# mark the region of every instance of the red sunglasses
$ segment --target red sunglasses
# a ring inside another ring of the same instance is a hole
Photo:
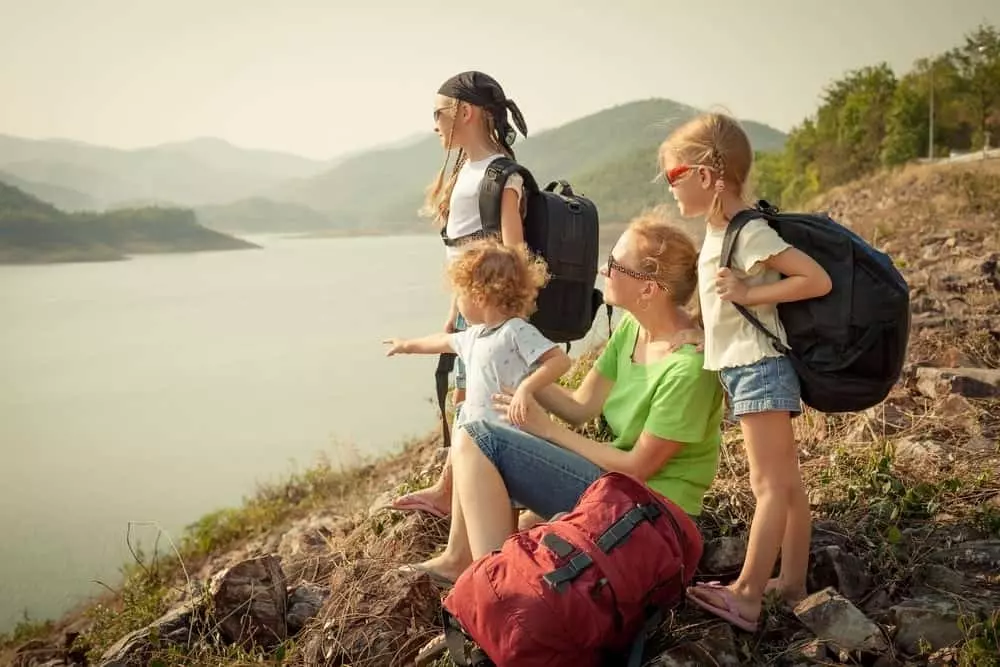
[[[674,187],[677,181],[686,174],[692,170],[696,169],[701,165],[691,165],[681,164],[665,172],[664,176],[669,186]]]

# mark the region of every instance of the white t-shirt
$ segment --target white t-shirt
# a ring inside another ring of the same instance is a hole
[[[502,413],[493,408],[492,395],[502,392],[503,387],[514,389],[536,368],[540,357],[557,345],[543,336],[537,328],[521,318],[512,318],[499,325],[488,329],[485,325],[474,325],[465,330],[450,335],[451,348],[464,362],[466,369],[466,398],[455,426],[478,420],[501,422]]]
[[[699,297],[705,328],[704,367],[709,371],[748,365],[767,357],[781,356],[770,339],[744,318],[731,302],[723,301],[716,292],[716,279],[726,230],[708,226],[698,262]],[[763,261],[791,247],[763,219],[756,219],[746,224],[736,241],[731,268],[734,274],[748,286],[754,286],[774,283],[782,278],[780,273],[766,267]],[[776,304],[747,307],[767,329],[776,334],[783,343],[787,345],[787,338],[778,315]]]
[[[492,161],[504,155],[496,154],[476,161],[467,161],[460,169],[450,200],[450,210],[446,227],[446,233],[449,239],[456,239],[482,230],[483,226],[479,209],[479,189],[487,168]],[[523,177],[519,174],[514,174],[506,181],[505,188],[514,190],[521,201],[523,191]],[[460,246],[446,246],[446,255],[449,261],[460,252]]]

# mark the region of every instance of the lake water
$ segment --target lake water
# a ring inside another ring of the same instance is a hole
[[[253,238],[263,250],[138,257],[126,262],[0,268],[0,632],[10,629],[26,610],[33,619],[56,616],[78,601],[103,590],[95,581],[116,582],[119,566],[130,558],[124,541],[128,522],[156,522],[173,536],[206,512],[237,504],[262,481],[278,479],[315,461],[318,455],[349,465],[362,456],[383,454],[436,427],[431,357],[384,357],[383,337],[423,335],[440,329],[448,303],[440,239],[430,236],[319,239]],[[141,529],[142,542],[151,544],[155,530]],[[592,338],[607,324],[599,315]]]

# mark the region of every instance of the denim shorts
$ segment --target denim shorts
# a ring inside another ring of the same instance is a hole
[[[509,426],[486,421],[475,421],[462,425],[475,444],[496,468],[504,482],[514,507],[525,507],[546,520],[557,513],[571,510],[588,487],[605,472],[589,460],[540,438]]]
[[[766,412],[789,412],[794,417],[801,412],[799,379],[790,360],[784,356],[767,357],[748,365],[721,369],[720,379],[728,397],[733,416],[738,418],[743,415]]]
[[[455,388],[462,390],[466,389],[466,371],[464,363],[460,357],[456,357],[454,369],[455,371]],[[455,320],[455,331],[462,331],[467,329],[467,323],[460,312]]]

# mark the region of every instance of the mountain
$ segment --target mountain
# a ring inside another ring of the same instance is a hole
[[[249,196],[282,182],[319,173],[328,167],[328,163],[273,151],[242,149],[219,139],[205,138],[132,150],[123,150],[64,140],[36,140],[0,135],[0,170],[22,180],[73,190],[92,198],[98,208],[111,207],[124,201],[147,200],[167,201],[184,206],[224,203]]]
[[[259,197],[238,200],[229,204],[198,207],[196,211],[199,222],[207,228],[229,233],[265,233],[278,232],[289,233],[320,232],[350,229],[359,226],[355,223],[339,224],[328,215],[302,205],[274,201]]]
[[[59,208],[66,211],[92,210],[98,207],[94,198],[75,190],[47,183],[31,181],[19,178],[11,174],[0,171],[0,180]]]
[[[542,188],[549,180],[567,178],[578,191],[592,194],[605,219],[620,219],[635,212],[641,199],[662,202],[665,192],[661,183],[655,191],[649,184],[656,174],[655,152],[658,146],[674,127],[698,113],[698,109],[665,99],[649,99],[616,106],[537,134],[515,145],[518,160],[531,170]],[[269,192],[270,198],[290,201],[331,213],[338,220],[359,220],[368,225],[396,228],[420,226],[415,216],[425,189],[445,160],[438,137],[431,135],[421,141],[400,147],[372,151],[347,159],[320,175],[287,183]],[[771,127],[752,121],[743,121],[754,147],[762,151],[774,151],[783,148],[785,135]],[[625,200],[623,192],[636,192],[637,199]]]
[[[193,211],[176,208],[154,208],[126,209],[102,213],[66,213],[11,185],[0,182],[0,263],[42,263],[68,261],[105,261],[125,258],[129,254],[156,252],[185,252],[205,250],[231,250],[257,247],[252,244],[205,228],[198,224]]]

